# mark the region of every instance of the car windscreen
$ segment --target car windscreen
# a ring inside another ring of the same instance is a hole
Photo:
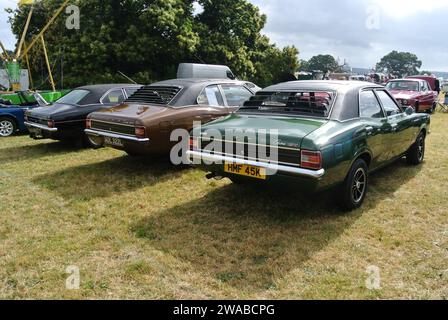
[[[415,81],[391,81],[393,82],[389,82],[386,86],[386,89],[390,90],[394,90],[413,91],[418,91],[419,89],[419,83]]]
[[[69,104],[74,105],[81,104],[81,101],[91,92],[87,90],[75,89],[67,94],[56,101],[56,103],[63,104]]]
[[[291,91],[285,92],[260,92],[246,101],[243,107],[239,109],[238,113],[255,113],[289,115],[293,116],[298,115],[325,118],[329,117],[335,96],[334,92],[316,91]]]

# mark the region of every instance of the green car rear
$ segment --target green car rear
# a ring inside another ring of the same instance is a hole
[[[429,132],[430,115],[416,114],[410,109],[403,110],[383,87],[361,82],[298,81],[281,84],[264,89],[249,101],[236,113],[208,124],[194,131],[191,140],[188,156],[191,163],[210,173],[208,177],[227,177],[236,183],[258,182],[276,186],[284,186],[305,192],[315,192],[337,187],[340,194],[339,200],[345,209],[350,210],[360,207],[367,192],[369,173],[405,155],[409,163],[418,165],[423,161],[426,136]]]

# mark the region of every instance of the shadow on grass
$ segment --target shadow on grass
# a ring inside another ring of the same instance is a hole
[[[129,191],[134,190],[170,179],[177,178],[186,167],[174,167],[170,162],[165,159],[151,159],[143,157],[135,157],[123,156],[121,157],[93,164],[69,168],[49,175],[43,175],[33,180],[33,182],[58,194],[67,199],[86,201],[96,198],[104,197]]]
[[[308,196],[292,193],[287,194],[273,190],[229,185],[218,189],[197,200],[159,212],[154,216],[148,216],[130,226],[137,237],[145,239],[154,247],[189,265],[193,273],[199,271],[229,285],[241,290],[260,291],[275,287],[276,280],[283,278],[290,271],[301,267],[311,257],[337,238],[363,214],[399,188],[401,184],[412,178],[421,169],[398,162],[373,177],[372,181],[375,191],[368,195],[368,200],[362,209],[349,213],[342,213],[334,204],[332,192]]]
[[[47,143],[39,143],[31,145],[26,145],[1,149],[0,150],[0,163],[7,163],[35,159],[51,155],[61,155],[79,151],[82,149],[73,142],[51,142]]]

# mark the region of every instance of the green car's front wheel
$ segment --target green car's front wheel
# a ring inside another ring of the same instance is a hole
[[[368,168],[366,162],[361,159],[357,159],[351,168],[349,173],[344,183],[341,187],[341,194],[339,199],[341,207],[345,210],[350,211],[359,208],[362,204],[365,198],[368,188],[369,177],[368,176]]]

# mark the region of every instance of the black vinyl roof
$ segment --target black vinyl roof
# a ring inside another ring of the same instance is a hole
[[[108,91],[115,88],[120,89],[118,88],[135,87],[139,87],[142,85],[136,84],[98,84],[96,85],[88,85],[75,88],[74,90],[86,90],[90,92],[86,97],[81,100],[80,104],[86,105],[89,104],[94,104],[99,103],[99,101],[104,94]]]
[[[245,81],[226,79],[208,79],[186,78],[184,79],[174,79],[157,82],[151,84],[143,87],[127,100],[131,102],[137,103],[140,100],[136,97],[145,91],[149,91],[157,89],[169,88],[173,89],[177,87],[177,91],[168,96],[165,105],[176,107],[191,105],[196,104],[196,100],[198,96],[204,88],[210,85],[229,84],[235,84],[242,85],[246,83]],[[161,100],[158,104],[162,104]]]

